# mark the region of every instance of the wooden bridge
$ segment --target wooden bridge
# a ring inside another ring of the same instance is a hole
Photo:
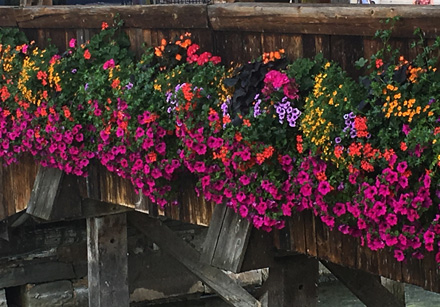
[[[232,306],[313,306],[316,302],[316,284],[319,259],[368,306],[404,306],[380,282],[378,275],[397,281],[414,284],[431,291],[440,292],[439,272],[433,254],[421,260],[411,259],[403,263],[397,262],[389,250],[374,252],[360,245],[359,240],[328,229],[308,211],[289,218],[286,229],[267,234],[257,231],[230,210],[220,206],[215,207],[196,197],[190,182],[180,190],[180,202],[185,205],[168,207],[163,212],[142,198],[127,181],[109,173],[98,165],[91,165],[89,178],[77,178],[55,170],[41,168],[29,157],[23,157],[19,164],[0,169],[0,259],[7,259],[48,248],[56,251],[42,260],[22,260],[18,263],[0,262],[0,289],[67,278],[79,278],[88,275],[89,301],[91,306],[126,306],[135,290],[129,275],[140,270],[141,261],[133,256],[127,257],[127,237],[127,226],[148,239],[148,247],[153,242],[163,251],[207,285]],[[328,58],[339,62],[345,69],[355,76],[354,61],[363,56],[367,58],[379,48],[379,43],[372,38],[377,29],[384,26],[379,21],[388,17],[401,16],[402,20],[391,42],[407,55],[417,52],[410,48],[413,30],[420,26],[430,40],[440,32],[440,8],[433,7],[383,6],[316,6],[277,4],[227,4],[219,5],[96,7],[52,7],[0,8],[0,27],[19,27],[41,46],[49,39],[61,49],[65,49],[73,36],[82,42],[99,31],[102,21],[111,21],[117,12],[125,22],[124,27],[131,40],[133,51],[139,53],[144,42],[151,46],[158,45],[162,38],[168,39],[185,31],[191,31],[195,40],[204,49],[220,55],[227,61],[248,61],[264,52],[284,48],[289,58],[310,57],[321,51]],[[237,272],[270,267],[270,276],[260,291],[253,296],[230,279],[221,269]],[[202,249],[189,245],[173,232],[170,220],[208,227]],[[52,230],[63,237],[52,243],[37,233],[50,234]],[[68,230],[61,230],[65,224]]]

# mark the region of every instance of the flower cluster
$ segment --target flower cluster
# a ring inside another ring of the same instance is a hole
[[[318,56],[314,59],[299,59],[289,64],[282,51],[265,53],[262,58],[245,64],[234,72],[221,64],[221,59],[209,52],[201,52],[188,33],[149,49],[137,60],[131,55],[127,38],[120,29],[120,23],[110,26],[104,23],[101,32],[84,45],[71,38],[68,51],[58,54],[53,48],[41,49],[17,36],[15,41],[0,36],[0,157],[4,166],[17,162],[22,154],[30,153],[44,166],[59,168],[67,173],[85,176],[93,159],[110,171],[131,181],[135,189],[160,206],[176,203],[180,183],[189,176],[196,180],[196,191],[208,201],[226,204],[257,227],[267,231],[284,227],[285,219],[295,211],[310,210],[328,226],[355,237],[372,249],[393,248],[397,260],[403,261],[407,255],[422,259],[426,253],[435,252],[440,263],[440,212],[440,110],[439,105],[440,77],[431,54],[440,47],[440,38],[426,48],[413,61],[379,52],[367,61],[369,74],[357,83],[337,65]]]

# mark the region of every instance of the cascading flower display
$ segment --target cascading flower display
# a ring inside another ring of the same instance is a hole
[[[337,64],[318,56],[314,59],[299,59],[289,64],[282,51],[264,53],[262,58],[246,64],[234,71],[221,65],[221,58],[201,49],[187,33],[149,49],[137,60],[129,53],[129,41],[120,27],[120,21],[112,25],[103,22],[102,31],[85,44],[79,44],[74,37],[68,41],[68,50],[60,54],[52,47],[42,49],[27,41],[18,32],[0,36],[0,157],[3,165],[15,164],[23,154],[32,154],[43,166],[56,168],[80,176],[87,176],[87,170],[93,159],[111,172],[131,181],[135,189],[160,206],[177,203],[180,183],[190,177],[196,180],[196,191],[208,201],[226,204],[257,227],[267,231],[284,227],[285,221],[295,211],[311,210],[327,226],[358,238],[372,250],[393,248],[396,260],[402,261],[408,256],[420,258],[433,251],[440,264],[440,172],[440,77],[432,51],[440,48],[440,38],[426,48],[412,61],[380,51],[367,61],[369,74],[357,83]]]

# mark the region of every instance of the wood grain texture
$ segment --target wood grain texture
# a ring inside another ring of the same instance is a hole
[[[63,171],[58,169],[50,168],[46,168],[40,167],[30,196],[26,211],[27,213],[46,220],[49,220],[53,212],[56,197],[61,189],[61,185],[63,177]]]
[[[16,27],[17,25],[15,15],[15,13],[17,9],[12,7],[7,7],[4,6],[0,7],[0,27]]]
[[[28,7],[14,10],[17,23],[22,28],[91,28],[100,29],[102,22],[112,23],[117,13],[125,23],[125,27],[135,28],[150,29],[164,28],[169,29],[185,29],[208,28],[207,9],[207,5],[192,5],[188,6],[180,5],[150,5],[146,6],[64,6],[42,7]]]
[[[175,235],[169,228],[165,226],[158,220],[152,219],[139,213],[134,212],[128,214],[130,224],[134,226],[139,231],[156,243],[162,250],[177,260],[182,264],[193,274],[199,278],[227,302],[233,306],[248,307],[256,307],[261,305],[257,300],[222,271],[216,268],[203,263],[199,261],[200,255],[195,249]]]
[[[418,27],[425,29],[428,36],[434,36],[440,32],[440,25],[436,21],[440,16],[440,9],[431,7],[426,7],[416,10],[409,6],[364,6],[316,4],[289,4],[279,3],[275,5],[268,3],[236,3],[232,4],[216,4],[208,7],[208,13],[213,29],[217,31],[244,31],[290,33],[330,35],[350,35],[373,36],[377,29],[386,29],[387,25],[378,22],[391,17],[401,16],[401,22],[399,22],[395,32],[396,36],[407,36]]]
[[[128,271],[127,240],[127,223],[126,214],[119,214],[87,219],[87,245],[89,300],[89,305],[98,307],[117,306],[129,306]]]
[[[230,208],[228,208],[224,205],[217,205],[204,243],[204,250],[203,257],[205,262],[213,266],[236,273],[240,271],[247,248],[252,226],[248,220],[242,218]]]

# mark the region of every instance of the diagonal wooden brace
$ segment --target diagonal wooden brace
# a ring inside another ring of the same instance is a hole
[[[227,275],[222,270],[200,262],[200,255],[198,251],[182,240],[159,220],[150,218],[144,214],[137,212],[129,212],[127,215],[129,223],[155,243],[160,248],[185,266],[188,270],[199,278],[212,289],[226,302],[235,307],[254,307],[261,306],[260,302],[256,299]]]

